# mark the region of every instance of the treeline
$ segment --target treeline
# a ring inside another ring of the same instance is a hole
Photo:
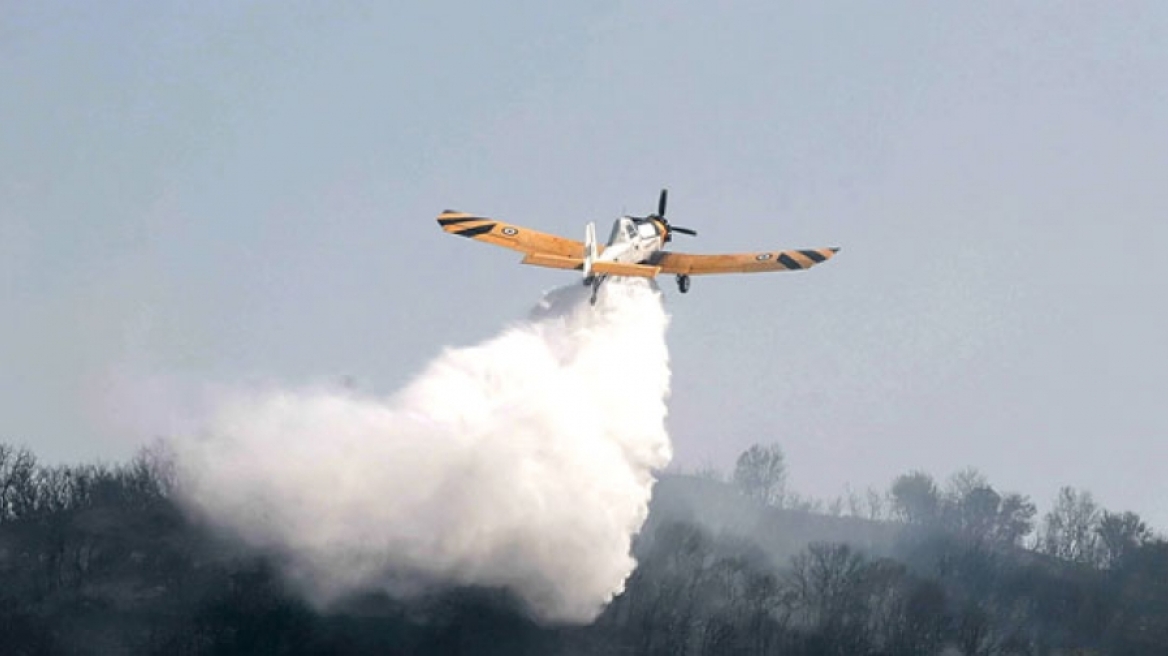
[[[862,496],[852,492],[828,502],[806,498],[787,490],[785,457],[779,445],[754,445],[741,454],[730,477],[708,467],[696,473],[703,478],[731,483],[741,494],[765,506],[824,515],[881,520],[910,528],[915,533],[945,534],[981,546],[1000,548],[1024,548],[1062,560],[1106,569],[1119,564],[1130,552],[1159,539],[1138,514],[1130,511],[1114,512],[1098,506],[1090,492],[1062,486],[1048,511],[1039,521],[1035,504],[1027,495],[996,490],[982,473],[969,468],[953,474],[943,488],[930,474],[917,470],[898,476],[884,493],[870,489]]]
[[[1099,507],[1088,492],[1062,487],[1049,511],[1039,518],[1034,503],[1025,495],[998,491],[976,470],[959,471],[942,487],[928,474],[917,470],[897,477],[888,489],[824,502],[803,497],[787,489],[785,461],[780,447],[755,445],[742,454],[729,477],[708,468],[688,477],[663,481],[649,547],[625,594],[612,605],[645,641],[638,653],[847,654],[1168,654],[1168,545],[1133,512],[1112,512]],[[753,501],[753,512],[736,509],[729,497]],[[660,511],[668,503],[668,514],[683,521],[670,525]],[[690,489],[686,503],[675,502]]]
[[[325,613],[311,609],[289,590],[279,575],[278,555],[252,553],[182,513],[176,502],[173,462],[162,448],[145,451],[127,464],[46,467],[30,451],[0,444],[0,654],[547,654],[1135,654],[1168,653],[1168,547],[1135,514],[1100,510],[1087,493],[1065,488],[1043,518],[1025,496],[997,491],[975,472],[961,472],[942,487],[924,472],[907,472],[885,490],[828,503],[808,500],[785,488],[786,468],[779,447],[755,447],[743,454],[732,474],[669,475],[656,488],[649,521],[634,547],[639,563],[624,592],[588,627],[538,626],[504,590],[443,590],[405,604],[377,594],[351,599]]]

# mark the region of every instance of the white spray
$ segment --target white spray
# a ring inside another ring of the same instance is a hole
[[[672,453],[664,425],[669,376],[665,331],[668,321],[659,293],[641,280],[607,282],[596,307],[588,305],[588,290],[577,285],[550,293],[524,322],[479,345],[444,351],[410,384],[388,399],[367,398],[341,389],[251,394],[221,405],[204,437],[177,444],[184,493],[190,506],[254,546],[281,552],[290,564],[289,576],[320,604],[353,592],[380,589],[402,597],[432,583],[505,587],[522,599],[537,617],[548,621],[589,622],[623,586],[635,563],[630,554],[631,540],[646,518],[654,471],[667,465]]]

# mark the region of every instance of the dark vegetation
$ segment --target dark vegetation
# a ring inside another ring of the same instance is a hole
[[[961,472],[941,488],[929,475],[915,471],[897,478],[886,493],[853,494],[827,503],[803,499],[785,489],[783,455],[777,447],[755,447],[743,454],[729,481],[711,472],[663,477],[656,490],[650,519],[635,546],[640,564],[622,593],[590,627],[548,627],[535,624],[505,591],[466,589],[440,591],[404,604],[374,593],[323,612],[310,608],[283,584],[273,555],[250,553],[185,515],[175,503],[175,476],[166,455],[148,450],[125,466],[43,466],[29,451],[0,444],[0,654],[483,654],[1168,654],[1168,544],[1156,537],[1135,514],[1102,511],[1086,492],[1063,488],[1041,521],[1028,497],[997,491],[974,471]]]

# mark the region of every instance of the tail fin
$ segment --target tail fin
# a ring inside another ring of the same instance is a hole
[[[585,237],[585,248],[583,268],[583,275],[586,280],[592,276],[592,265],[598,254],[598,249],[596,241],[595,227],[594,223],[589,222],[586,226]]]

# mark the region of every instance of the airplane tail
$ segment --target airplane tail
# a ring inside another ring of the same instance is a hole
[[[585,249],[583,267],[583,275],[585,279],[590,279],[593,274],[593,263],[597,257],[598,253],[595,230],[595,224],[591,222],[586,225],[585,238]]]

